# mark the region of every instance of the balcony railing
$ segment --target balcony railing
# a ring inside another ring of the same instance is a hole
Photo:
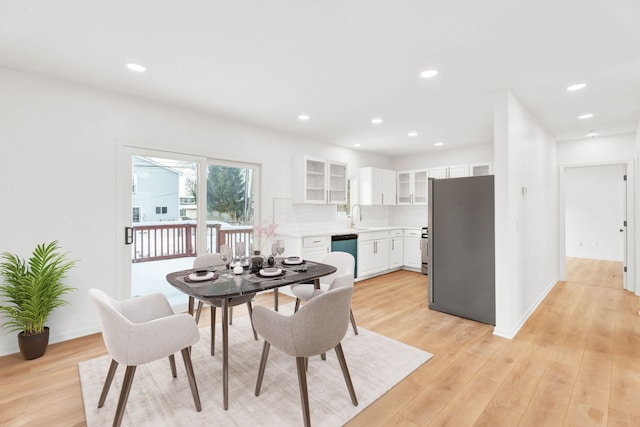
[[[133,225],[134,237],[132,247],[132,262],[136,263],[197,256],[197,238],[195,222],[183,222],[179,223],[168,223],[148,225]],[[220,244],[227,244],[235,252],[236,242],[245,242],[245,255],[249,255],[249,251],[253,243],[253,226],[228,228],[223,229],[220,224],[207,224],[206,240],[207,244],[207,252],[219,252]]]

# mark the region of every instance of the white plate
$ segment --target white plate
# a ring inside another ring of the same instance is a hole
[[[304,263],[304,259],[303,259],[299,257],[289,257],[283,260],[284,265],[285,264],[292,265],[298,265]]]
[[[266,269],[261,269],[259,273],[262,276],[276,276],[281,274],[282,272],[282,270],[278,268],[268,268]]]
[[[214,276],[214,272],[209,271],[206,275],[199,276],[194,273],[189,274],[188,278],[192,281],[203,281],[212,279]]]

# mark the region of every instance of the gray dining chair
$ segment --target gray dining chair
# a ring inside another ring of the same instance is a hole
[[[349,314],[353,287],[341,287],[320,294],[313,298],[298,311],[292,315],[288,316],[261,306],[256,307],[254,311],[254,322],[256,330],[265,340],[262,353],[256,386],[255,395],[259,396],[271,344],[287,354],[296,358],[297,371],[304,422],[304,426],[311,426],[306,374],[307,358],[324,353],[334,347],[353,405],[357,406],[358,402],[341,345],[341,341],[345,335],[349,324]]]
[[[103,339],[108,352],[112,359],[97,407],[102,409],[119,363],[125,365],[126,369],[113,423],[114,426],[119,426],[122,421],[132,383],[137,366],[168,357],[173,377],[177,377],[174,353],[181,352],[193,398],[197,411],[201,412],[201,404],[191,360],[189,348],[199,341],[200,337],[197,326],[190,314],[175,314],[163,294],[151,294],[118,302],[99,289],[90,289],[89,294],[96,306],[101,322]]]
[[[222,308],[222,300],[218,298],[214,299],[199,299],[195,315],[196,323],[198,323],[204,303],[211,306],[211,341],[210,352],[213,357],[215,350],[215,332],[216,308]],[[193,268],[204,268],[224,265],[219,253],[211,253],[196,257],[193,264]],[[229,303],[229,324],[232,325],[232,319],[233,307],[246,303],[250,318],[252,318],[252,306],[251,302],[256,294],[254,293],[244,295],[230,298]],[[258,339],[256,331],[251,321],[255,341]]]
[[[320,262],[324,264],[332,265],[337,269],[335,273],[320,278],[320,291],[325,292],[338,286],[354,286],[355,258],[349,253],[337,251],[331,252],[325,255]],[[294,312],[299,309],[301,301],[308,301],[315,295],[320,294],[313,284],[295,284],[291,286],[291,291],[296,297]],[[355,318],[350,308],[350,319],[353,330],[356,335],[358,334]],[[333,285],[334,279],[340,277],[342,278]],[[350,276],[350,285],[349,280],[346,276]]]

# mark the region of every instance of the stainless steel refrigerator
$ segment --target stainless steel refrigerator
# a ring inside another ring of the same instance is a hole
[[[494,175],[444,179],[429,179],[428,195],[429,259],[428,291],[429,308],[435,310],[486,323],[495,325],[495,252]]]

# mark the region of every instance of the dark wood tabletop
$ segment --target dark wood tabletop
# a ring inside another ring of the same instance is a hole
[[[231,277],[225,277],[225,266],[211,266],[207,268],[197,268],[178,271],[167,274],[166,279],[171,285],[188,295],[200,299],[226,298],[259,292],[297,283],[312,282],[320,277],[336,272],[336,267],[330,265],[308,261],[302,265],[286,265],[281,262],[277,263],[276,267],[282,269],[282,274],[277,276],[262,276],[258,273],[253,273],[246,268],[241,275],[235,275],[231,272]],[[215,277],[209,280],[199,281],[193,281],[189,279],[189,275],[197,270],[207,270],[215,273]]]

